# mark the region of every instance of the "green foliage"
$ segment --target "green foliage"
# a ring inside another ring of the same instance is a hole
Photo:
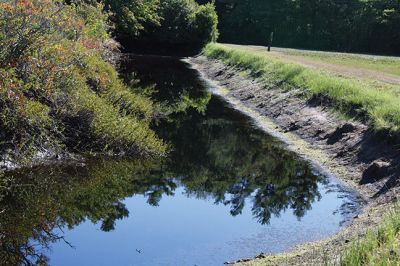
[[[156,30],[156,39],[162,42],[172,42],[176,41],[181,42],[188,42],[192,38],[191,34],[193,22],[194,14],[198,8],[196,3],[191,0],[161,0],[160,14],[163,19],[161,27]]]
[[[202,42],[204,44],[217,40],[219,34],[217,29],[218,23],[218,17],[215,11],[215,5],[208,3],[199,7],[197,11],[194,15],[194,24],[196,37],[199,39],[198,42]]]
[[[375,130],[387,130],[397,134],[400,132],[400,99],[396,93],[390,90],[378,90],[374,84],[369,83],[354,79],[338,77],[316,70],[311,69],[295,64],[285,62],[253,52],[240,49],[232,49],[219,44],[209,44],[204,51],[207,57],[223,60],[226,63],[249,71],[249,75],[259,79],[267,88],[277,87],[294,88],[298,88],[304,90],[308,98],[322,98],[329,101],[332,107],[348,115],[361,119],[369,121]]]
[[[159,12],[161,19],[161,26],[153,30],[148,34],[145,35],[145,39],[148,40],[159,43],[180,44],[189,44],[198,46],[202,46],[218,37],[218,29],[217,31],[218,18],[216,13],[214,4],[199,5],[193,0],[161,0],[160,10]]]
[[[255,44],[266,45],[271,32],[274,32],[274,46],[293,47],[312,49],[347,51],[358,51],[378,53],[400,53],[400,32],[398,26],[400,22],[400,5],[398,0],[350,0],[346,1],[326,0],[322,1],[316,0],[215,0],[220,20],[221,41],[228,43]]]
[[[25,108],[25,114],[29,122],[38,126],[49,126],[51,123],[51,119],[49,115],[50,109],[49,107],[37,101],[32,100],[28,100],[26,103]]]
[[[158,13],[159,7],[159,0],[104,0],[107,9],[113,14],[111,18],[116,25],[117,29],[117,34],[127,35],[132,37],[136,37],[143,31],[148,27],[154,25],[159,25],[160,21],[160,17]]]
[[[134,152],[161,153],[165,152],[165,146],[148,127],[153,115],[153,106],[150,100],[143,96],[136,94],[121,81],[113,65],[109,61],[115,56],[116,43],[109,37],[108,15],[102,12],[104,7],[100,4],[73,4],[67,5],[60,1],[40,0],[19,0],[17,1],[4,1],[0,5],[0,124],[6,133],[2,135],[3,144],[2,149],[11,148],[17,152],[27,155],[40,148],[60,148],[66,146],[76,151],[113,152]]]

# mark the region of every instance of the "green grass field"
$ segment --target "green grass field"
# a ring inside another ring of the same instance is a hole
[[[326,52],[285,48],[275,48],[275,46],[269,56],[277,58],[292,57],[290,58],[302,60],[302,58],[314,60],[320,62],[342,66],[354,67],[354,68],[371,70],[387,74],[400,76],[400,59],[399,57],[358,54],[348,53],[330,52]],[[258,46],[243,46],[226,44],[227,47],[243,50],[266,53],[266,47]]]

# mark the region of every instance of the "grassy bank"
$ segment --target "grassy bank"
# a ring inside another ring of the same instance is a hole
[[[380,226],[376,229],[368,231],[365,237],[359,240],[354,241],[347,250],[343,253],[339,264],[344,266],[363,265],[400,265],[400,208],[398,206],[389,213],[383,220]]]
[[[209,44],[204,50],[204,54],[209,58],[218,59],[231,66],[237,67],[244,70],[246,74],[264,84],[266,88],[273,88],[278,87],[287,90],[294,89],[303,89],[305,97],[309,100],[313,99],[320,101],[321,104],[326,105],[349,117],[361,120],[369,124],[377,131],[385,130],[395,134],[400,133],[400,98],[399,96],[400,88],[384,84],[379,84],[354,78],[348,78],[342,77],[318,70],[305,67],[299,64],[291,63],[261,54],[254,51],[233,48],[220,44]]]

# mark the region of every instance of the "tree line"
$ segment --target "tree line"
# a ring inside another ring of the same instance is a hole
[[[349,51],[389,54],[400,54],[400,0],[394,0],[216,0],[216,5],[219,18],[220,41],[230,43],[266,45],[271,32],[274,32],[274,45],[278,46],[300,48],[342,51],[351,52]],[[203,0],[197,2],[208,2]]]

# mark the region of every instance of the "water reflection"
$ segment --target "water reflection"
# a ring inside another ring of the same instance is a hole
[[[170,57],[144,56],[129,56],[122,65],[120,71],[124,73],[123,77],[125,78],[126,83],[141,84],[140,91],[143,92],[143,89],[148,93],[152,94],[154,100],[161,105],[163,115],[169,116],[178,113],[184,112],[190,108],[202,113],[204,113],[211,98],[211,93],[205,88],[204,81],[200,79],[197,71],[190,69],[188,64],[184,63],[176,58]]]
[[[194,195],[199,198],[211,197],[218,203],[230,205],[232,215],[240,214],[246,198],[254,197],[253,213],[261,223],[267,223],[272,215],[278,215],[283,210],[290,208],[298,217],[302,217],[306,210],[310,209],[312,202],[320,197],[316,183],[325,180],[320,176],[314,175],[308,164],[298,160],[293,154],[283,149],[281,144],[241,121],[241,117],[237,117],[237,120],[228,120],[236,115],[227,109],[223,112],[219,112],[222,103],[214,100],[209,104],[206,116],[192,113],[189,120],[181,120],[178,127],[167,129],[166,134],[170,134],[168,138],[172,140],[177,151],[172,154],[170,168],[175,169],[177,176],[184,175],[182,182],[185,186],[189,194]]]
[[[63,241],[74,246],[64,238],[63,230],[71,230],[81,224],[89,221],[94,224],[99,224],[102,231],[108,232],[116,230],[116,221],[131,216],[124,200],[139,195],[145,196],[148,205],[158,206],[163,197],[172,196],[181,187],[187,197],[202,200],[211,200],[216,204],[229,206],[230,212],[226,215],[239,216],[245,208],[251,209],[254,218],[258,223],[267,225],[272,217],[278,217],[288,209],[300,220],[322,196],[320,190],[321,186],[337,188],[332,193],[346,197],[354,196],[351,192],[339,192],[337,184],[330,183],[328,179],[313,172],[309,164],[299,159],[291,152],[287,151],[281,143],[252,126],[248,118],[231,109],[220,99],[212,97],[198,78],[196,72],[179,63],[175,66],[170,62],[156,67],[147,60],[145,65],[153,66],[149,71],[138,61],[135,65],[144,86],[152,85],[157,91],[153,95],[162,105],[166,115],[155,127],[159,135],[170,142],[173,150],[168,157],[160,159],[139,160],[96,158],[89,160],[85,166],[55,166],[11,173],[2,178],[0,206],[0,261],[5,264],[47,264],[47,250],[54,242]],[[338,210],[340,215],[353,214],[358,207],[358,202],[351,198],[337,200],[338,205],[343,204]],[[333,213],[327,213],[327,218]]]

